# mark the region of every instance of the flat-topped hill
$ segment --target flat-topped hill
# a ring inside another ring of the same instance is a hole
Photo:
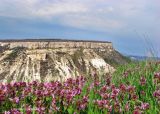
[[[86,48],[93,49],[97,48],[100,49],[112,49],[113,47],[112,48],[112,43],[107,41],[102,41],[86,40],[75,40],[59,39],[25,39],[23,40],[0,40],[0,46],[7,46],[11,49],[17,47],[24,47],[30,49],[35,49],[52,48],[83,48],[88,49]]]
[[[74,78],[77,76],[87,74],[89,75],[96,70],[100,73],[103,69],[103,74],[115,72],[114,64],[123,64],[127,63],[126,59],[119,53],[114,49],[111,42],[104,41],[82,40],[77,40],[55,39],[26,39],[24,40],[0,40],[0,82],[15,81],[31,81],[35,80],[44,81],[51,81],[55,80],[64,81],[68,78]]]
[[[4,39],[0,40],[0,42],[89,42],[102,43],[112,43],[108,41],[104,41],[92,40],[79,40],[65,39]]]

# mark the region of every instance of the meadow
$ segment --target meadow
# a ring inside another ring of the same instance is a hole
[[[24,82],[20,82],[4,84],[0,84],[0,112],[6,114],[156,114],[160,113],[160,62],[148,61],[141,62],[126,64],[127,65],[118,66],[116,72],[112,74],[101,75],[95,72],[89,75],[85,76],[79,76],[75,79],[69,79],[63,83],[57,82],[39,82],[35,81],[28,83]]]

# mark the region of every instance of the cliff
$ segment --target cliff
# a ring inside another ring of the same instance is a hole
[[[45,49],[43,48],[47,49],[50,48],[48,49],[63,48],[82,48],[89,49],[87,48],[94,49],[112,49],[112,43],[110,42],[94,41],[89,41],[85,40],[87,41],[79,40],[64,40],[60,39],[62,40],[52,39],[48,40],[46,39],[42,40],[44,39],[39,40],[34,39],[30,40],[1,40],[0,42],[0,46],[7,46],[11,49],[17,47],[24,47],[28,49]]]
[[[110,65],[106,62],[106,57],[102,54],[108,55],[106,56],[112,55],[115,51],[113,47],[111,42],[91,41],[63,40],[59,40],[55,39],[57,40],[6,40],[0,41],[0,80],[1,82],[20,81],[31,81],[35,80],[44,81],[51,81],[56,80],[63,81],[70,77],[75,78],[76,76],[83,75],[90,75],[94,72],[96,71],[101,75],[114,72],[115,68]]]

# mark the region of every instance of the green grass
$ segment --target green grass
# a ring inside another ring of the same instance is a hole
[[[150,105],[150,109],[145,113],[154,114],[160,113],[160,103],[159,105],[157,101],[153,96],[153,92],[157,89],[159,85],[158,82],[156,85],[154,82],[154,73],[159,72],[160,72],[160,63],[159,65],[157,61],[157,63],[152,61],[142,61],[144,62],[129,63],[131,64],[123,65],[119,66],[114,74],[113,73],[112,79],[112,83],[113,83],[117,86],[122,83],[125,84],[135,86],[136,90],[136,94],[139,96],[139,100],[143,102],[148,102]],[[146,84],[143,86],[140,85],[140,79],[143,75],[146,79]],[[147,94],[144,95],[141,95],[140,92],[143,91]],[[124,74],[125,72],[129,74],[125,78]]]

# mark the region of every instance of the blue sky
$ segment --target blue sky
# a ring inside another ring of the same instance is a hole
[[[113,42],[114,47],[119,51],[124,54],[135,55],[149,55],[149,48],[153,46],[157,52],[160,57],[160,44],[159,46],[160,38],[160,20],[160,4],[159,0],[0,0],[0,39],[9,39],[14,38],[18,39],[27,38],[59,38],[87,40],[102,40],[109,41]]]

